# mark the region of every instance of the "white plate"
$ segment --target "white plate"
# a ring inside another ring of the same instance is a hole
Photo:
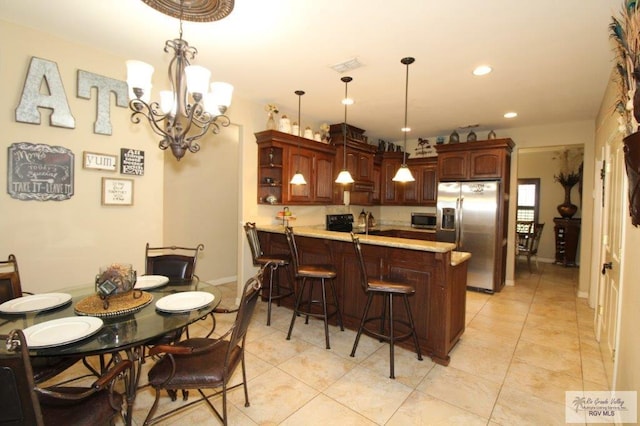
[[[0,312],[5,313],[22,313],[43,311],[53,309],[64,305],[69,302],[72,298],[71,294],[61,293],[44,293],[42,294],[30,295],[12,299],[1,304],[0,305]]]
[[[145,275],[137,277],[136,283],[134,287],[135,289],[144,290],[151,289],[163,286],[169,282],[169,278],[165,276],[159,275]]]
[[[63,345],[81,340],[94,334],[102,328],[103,322],[100,318],[84,316],[72,317],[61,318],[37,324],[23,330],[29,348],[43,348]]]
[[[198,309],[208,305],[214,300],[213,294],[207,292],[197,291],[187,291],[173,294],[163,297],[156,302],[156,309],[166,312],[185,312]]]

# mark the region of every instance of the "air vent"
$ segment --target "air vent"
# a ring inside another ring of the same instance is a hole
[[[339,73],[343,73],[352,70],[356,69],[362,66],[362,65],[357,58],[353,58],[346,61],[332,65],[330,68]]]

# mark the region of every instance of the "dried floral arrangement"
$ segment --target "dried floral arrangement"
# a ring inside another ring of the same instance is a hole
[[[583,160],[584,154],[583,148],[566,148],[561,151],[557,151],[554,153],[553,160],[560,162],[560,171],[558,174],[554,174],[554,180],[559,183],[564,187],[572,187],[581,181],[582,176],[580,171]]]
[[[640,78],[640,4],[635,0],[624,0],[620,17],[612,17],[612,21],[609,26],[610,36],[615,43],[616,63],[619,91],[619,97],[614,109],[621,115],[618,119],[620,131],[626,136],[636,132],[640,121],[640,94],[637,90],[637,85]]]

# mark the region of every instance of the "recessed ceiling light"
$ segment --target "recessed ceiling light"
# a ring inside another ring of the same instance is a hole
[[[504,114],[504,117],[507,118],[514,118],[518,116],[519,115],[515,112],[508,112]]]
[[[473,70],[473,75],[478,76],[482,76],[488,74],[492,72],[492,68],[490,66],[486,65],[482,65],[477,67]]]

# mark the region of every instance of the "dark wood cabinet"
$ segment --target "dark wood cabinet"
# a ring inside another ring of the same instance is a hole
[[[510,161],[510,155],[514,144],[511,139],[498,139],[492,140],[452,144],[435,145],[438,153],[438,177],[440,181],[482,180],[491,179],[503,179],[506,173],[507,165]]]
[[[556,244],[555,263],[564,265],[565,266],[576,266],[576,256],[578,245],[581,222],[579,218],[574,219],[554,218],[554,222],[555,240]]]
[[[330,134],[332,143],[336,148],[336,155],[334,169],[335,178],[345,166],[345,146],[346,148],[346,168],[354,179],[354,183],[346,185],[340,184],[334,184],[334,204],[342,204],[345,190],[350,192],[351,204],[368,205],[374,204],[373,195],[375,185],[374,178],[374,157],[378,147],[367,144],[363,130],[347,124],[346,144],[344,140],[343,123],[330,125]]]
[[[397,183],[392,180],[402,163],[403,158],[403,154],[399,152],[385,152],[379,154],[381,165],[381,175],[380,179],[381,191],[381,195],[380,204],[387,205],[403,205],[402,191],[401,193],[403,183]]]
[[[371,198],[372,204],[377,205],[381,203],[381,181],[382,171],[381,160],[378,159],[378,156],[374,157],[373,176],[372,176],[374,184],[373,193],[372,191]]]
[[[494,274],[493,291],[500,291],[506,283],[506,269],[508,230],[508,216],[510,189],[510,169],[511,153],[515,144],[510,138],[451,144],[436,145],[438,156],[437,164],[438,181],[467,181],[494,180],[499,182],[498,197],[498,214],[494,253]]]
[[[437,197],[437,157],[429,157],[425,158],[407,159],[407,164],[415,179],[415,182],[410,182],[404,183],[402,188],[403,194],[403,205],[418,205],[435,206]]]
[[[414,320],[419,342],[424,354],[430,356],[437,364],[448,365],[450,361],[449,353],[465,330],[467,262],[451,265],[451,252],[432,252],[387,246],[367,244],[363,244],[363,258],[369,276],[386,275],[395,280],[411,283],[417,291],[408,299]],[[367,297],[360,284],[360,270],[351,242],[303,236],[297,234],[296,239],[302,263],[333,264],[337,269],[336,289],[345,327],[357,329],[366,303]],[[261,245],[270,253],[289,253],[285,237],[281,232],[264,232],[259,232]],[[396,344],[410,348],[414,345],[409,338]],[[293,303],[293,298],[284,298],[282,304],[291,307]],[[380,305],[374,305],[371,309],[379,309]]]
[[[266,130],[255,134],[258,146],[258,203],[263,204],[331,204],[333,200],[333,187],[336,150],[334,146],[318,142],[273,130]],[[301,171],[307,181],[307,185],[292,185],[288,183],[296,171]]]

